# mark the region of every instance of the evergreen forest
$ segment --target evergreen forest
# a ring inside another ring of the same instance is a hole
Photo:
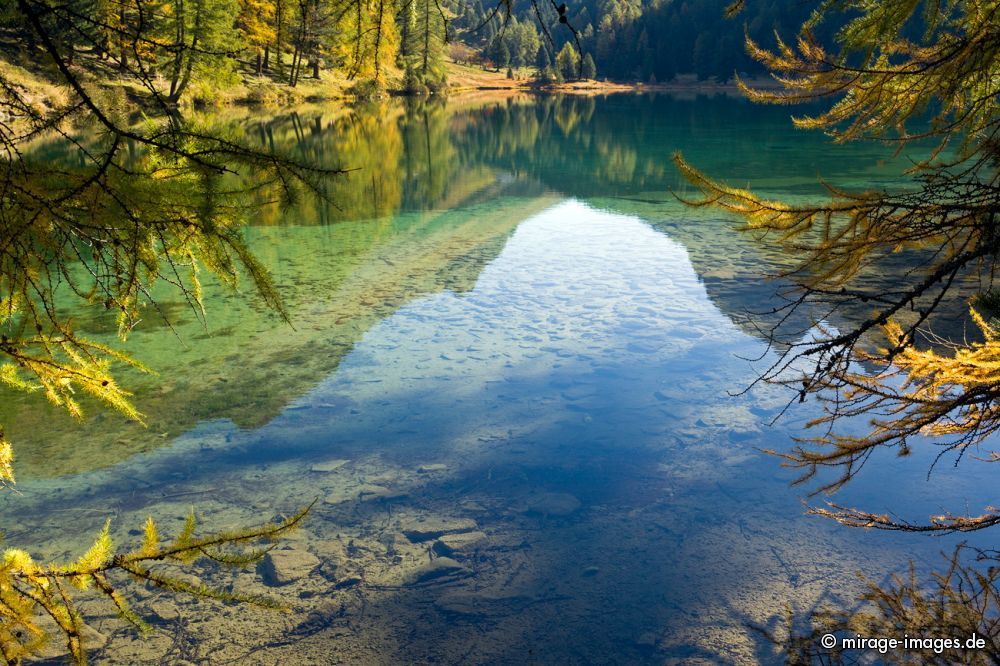
[[[737,76],[761,76],[765,69],[745,52],[745,36],[770,44],[775,33],[790,33],[809,16],[808,6],[793,0],[770,0],[753,4],[736,20],[727,20],[722,0],[590,0],[549,6],[523,0],[500,0],[497,4],[476,0],[194,0],[91,0],[69,3],[26,2],[71,67],[83,67],[94,80],[142,88],[147,77],[166,103],[219,101],[219,91],[238,89],[252,101],[262,101],[304,82],[331,79],[343,82],[350,94],[365,97],[389,89],[410,94],[443,91],[448,85],[447,62],[455,61],[494,71],[512,70],[541,83],[585,79],[651,83],[671,81],[686,75],[725,83]],[[37,43],[36,32],[24,22],[18,4],[8,0],[0,13],[0,51],[7,62],[44,76],[46,67],[39,67],[43,45]],[[14,82],[30,83],[32,77],[7,69],[4,74]]]

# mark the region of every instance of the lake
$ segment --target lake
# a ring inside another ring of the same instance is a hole
[[[873,145],[832,146],[819,134],[792,130],[787,108],[760,107],[726,96],[617,95],[387,103],[353,109],[304,108],[297,113],[204,118],[250,140],[351,171],[329,183],[324,201],[306,197],[285,212],[262,200],[246,237],[275,277],[292,319],[289,326],[245,292],[206,285],[207,325],[164,285],[154,291],[171,327],[152,308],[124,348],[159,374],[122,373],[148,423],[145,428],[91,406],[82,425],[26,396],[3,393],[0,416],[18,452],[19,492],[0,498],[8,541],[44,557],[67,558],[87,547],[109,514],[117,544],[136,544],[146,514],[174,533],[193,506],[206,529],[260,523],[317,501],[303,528],[279,546],[299,572],[207,570],[207,581],[271,595],[291,606],[288,614],[185,599],[133,585],[127,592],[155,630],[140,639],[103,602],[85,602],[82,609],[103,644],[97,663],[409,663],[488,664],[781,663],[781,656],[755,627],[780,628],[787,606],[800,613],[824,604],[849,604],[861,588],[858,572],[879,581],[914,560],[924,572],[959,540],[852,530],[804,513],[816,485],[790,486],[796,475],[760,449],[786,449],[820,408],[806,402],[773,421],[793,396],[769,385],[746,389],[772,353],[754,323],[772,325],[785,282],[769,278],[795,261],[774,246],[739,233],[734,219],[681,205],[672,193],[686,191],[669,159],[676,150],[711,175],[792,200],[821,195],[821,178],[848,189],[890,185],[906,160]],[[928,479],[933,448],[903,459],[877,455],[836,501],[919,521],[946,508],[978,512],[989,500],[985,470],[942,463]],[[114,321],[82,309],[75,316],[77,331],[113,342]],[[808,329],[810,312],[781,326]]]

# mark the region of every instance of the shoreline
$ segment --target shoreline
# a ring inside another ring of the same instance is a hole
[[[276,94],[263,99],[246,94],[223,98],[217,98],[210,103],[198,101],[184,105],[202,110],[232,106],[258,108],[287,109],[298,105],[340,102],[349,104],[363,102],[372,99],[443,99],[488,96],[506,97],[516,95],[571,95],[580,96],[657,93],[703,95],[721,95],[742,97],[743,93],[735,83],[700,82],[632,83],[608,82],[588,80],[572,82],[540,85],[525,81],[514,81],[515,85],[453,85],[441,93],[421,94],[411,94],[399,89],[388,88],[383,94],[373,98],[365,98],[331,86],[329,91],[321,93],[314,89],[297,94],[295,90],[273,89]],[[763,88],[758,82],[754,82],[754,87]]]
[[[397,98],[430,99],[492,95],[505,97],[513,94],[542,95],[558,94],[575,95],[596,95],[658,93],[743,96],[742,92],[735,81],[697,80],[694,75],[681,75],[670,81],[653,83],[591,80],[541,84],[521,70],[515,78],[510,79],[501,71],[484,70],[479,67],[448,62],[449,87],[439,93],[423,94],[408,93],[397,85],[397,81],[392,79],[381,94],[372,99]],[[301,104],[317,104],[329,102],[355,103],[365,101],[365,97],[353,93],[352,89],[357,82],[334,78],[315,80],[303,80],[295,89],[276,82],[248,79],[221,95],[217,95],[210,101],[194,99],[185,105],[203,109],[227,106],[238,106],[262,108],[287,108]],[[747,81],[754,88],[775,89],[777,85],[774,80],[754,78]]]
[[[359,82],[348,80],[329,71],[322,79],[302,79],[295,88],[268,77],[245,76],[240,83],[226,89],[196,90],[179,104],[181,108],[199,111],[227,108],[288,109],[303,105],[332,103],[354,104],[371,99],[401,98],[434,99],[481,97],[506,97],[512,95],[575,95],[579,96],[653,93],[743,96],[735,81],[697,80],[694,75],[681,75],[669,82],[623,82],[591,80],[541,84],[535,79],[533,69],[519,69],[513,78],[508,78],[504,72],[485,70],[478,66],[449,62],[447,66],[449,86],[441,92],[428,94],[411,94],[402,89],[400,76],[390,75],[381,93],[370,98],[355,92]],[[34,100],[42,112],[59,107],[65,100],[65,94],[57,85],[46,82],[21,65],[0,59],[0,69],[13,85],[35,91]],[[96,79],[81,71],[85,79],[98,88],[122,95],[138,108],[144,107],[143,93],[125,81],[104,81]],[[769,79],[748,79],[751,87],[775,89],[777,83]]]

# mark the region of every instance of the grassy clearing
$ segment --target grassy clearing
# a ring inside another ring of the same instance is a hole
[[[33,73],[21,66],[6,60],[0,59],[0,76],[7,82],[17,88],[25,100],[37,111],[43,114],[68,102],[70,97],[65,89]]]

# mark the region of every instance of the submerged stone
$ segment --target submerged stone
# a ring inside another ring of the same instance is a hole
[[[483,532],[475,531],[443,535],[433,544],[433,549],[435,553],[444,556],[451,556],[457,554],[468,552],[478,545],[485,541],[486,536]]]
[[[320,564],[320,560],[310,552],[300,549],[290,549],[286,550],[273,550],[266,554],[260,565],[260,572],[264,580],[268,585],[277,586],[288,584],[307,576]]]
[[[575,497],[567,493],[544,493],[533,498],[529,501],[523,513],[535,515],[550,516],[567,516],[572,514],[578,510],[581,506],[580,501]]]
[[[491,606],[483,601],[478,595],[463,592],[458,594],[443,595],[435,600],[435,606],[440,610],[453,615],[472,616],[482,616],[490,614]]]
[[[37,619],[38,624],[46,633],[50,637],[32,657],[53,661],[70,655],[70,651],[62,631],[51,618],[46,615]],[[80,632],[83,647],[87,651],[99,650],[105,647],[109,640],[107,636],[83,622]]]
[[[407,496],[405,491],[393,490],[380,485],[366,484],[358,489],[357,497],[362,501],[367,501],[385,499],[396,499]]]
[[[338,470],[351,461],[344,459],[335,459],[319,463],[313,464],[310,468],[310,472],[321,473],[331,473]]]
[[[477,528],[476,522],[470,519],[453,519],[432,517],[424,519],[407,518],[400,522],[400,531],[412,542],[423,542],[443,535],[471,531]]]
[[[356,586],[362,583],[362,579],[357,576],[349,576],[337,582],[335,586],[336,589],[343,589]]]
[[[531,604],[533,600],[531,596],[513,594],[499,595],[495,593],[483,592],[456,591],[439,596],[434,603],[438,609],[449,614],[465,616],[489,616],[508,615],[516,612]]]
[[[149,609],[156,619],[162,622],[170,622],[180,618],[180,612],[175,604],[166,600],[160,599],[154,601],[149,604]]]
[[[471,574],[471,570],[454,560],[448,557],[439,557],[419,567],[410,574],[407,579],[407,584],[413,585],[425,583],[447,577],[454,577],[467,575]]]
[[[636,645],[645,650],[654,650],[657,646],[660,637],[654,632],[645,632],[636,639]]]
[[[327,564],[337,567],[344,565],[348,560],[347,547],[342,541],[334,539],[328,540],[319,540],[311,542],[311,550]]]

